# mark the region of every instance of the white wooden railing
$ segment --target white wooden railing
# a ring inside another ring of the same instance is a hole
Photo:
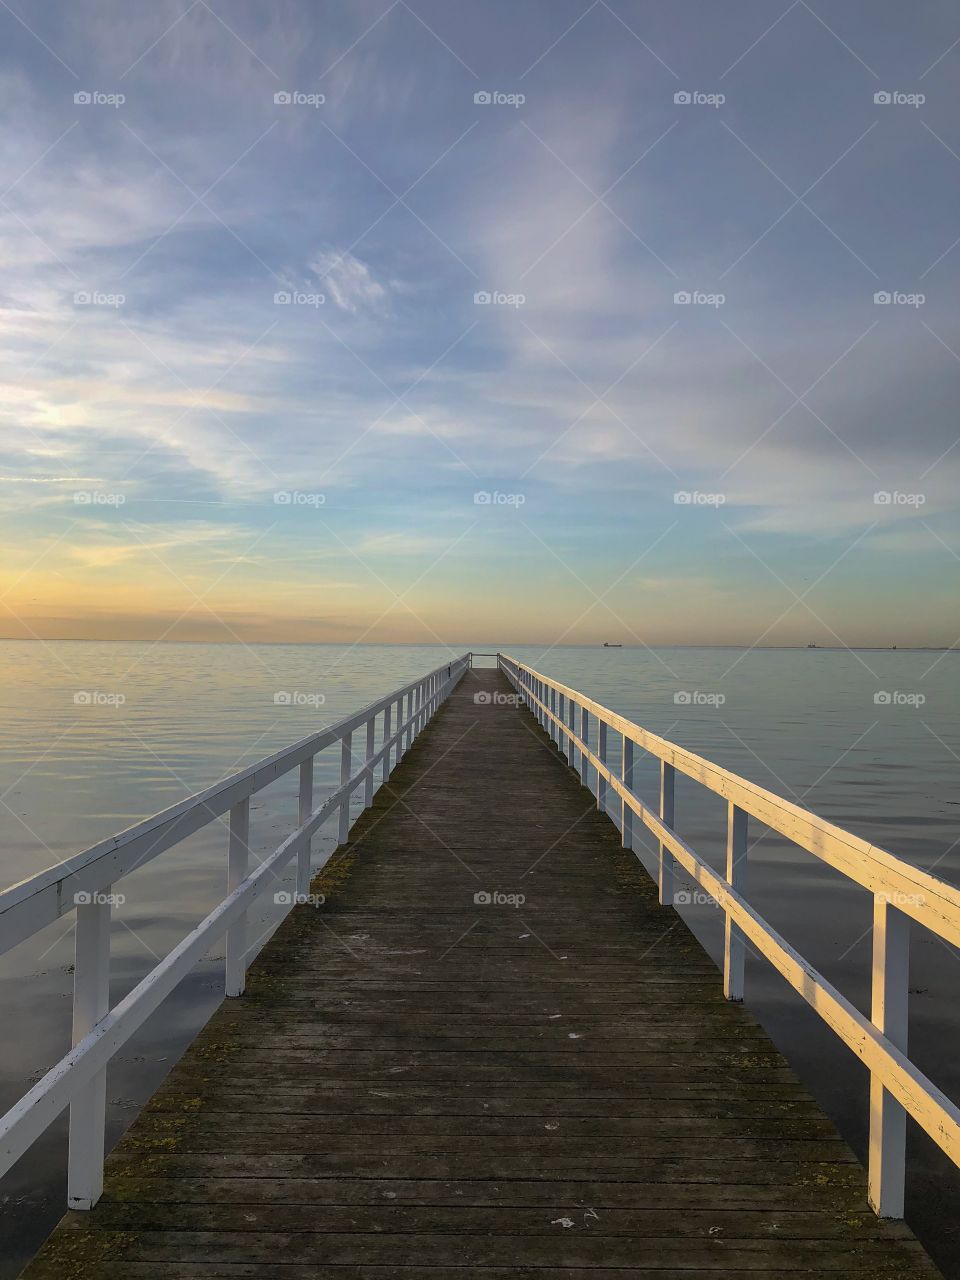
[[[906,1057],[910,920],[914,920],[949,943],[960,946],[960,891],[802,808],[646,730],[577,691],[501,653],[499,667],[587,785],[588,765],[595,771],[597,804],[605,813],[611,791],[620,800],[622,844],[632,849],[635,818],[651,831],[659,844],[658,871],[660,903],[674,904],[674,871],[680,866],[724,911],[723,988],[728,1000],[743,1000],[746,944],[773,966],[870,1070],[869,1199],[881,1217],[902,1218],[904,1201],[906,1116],[912,1117],[956,1164],[960,1166],[960,1110]],[[872,1014],[869,1020],[797,952],[747,902],[747,830],[749,818],[789,839],[874,895]],[[673,830],[675,778],[679,771],[728,801],[726,871],[721,877]],[[656,812],[633,791],[635,750],[639,748],[660,761],[660,795]],[[608,730],[620,735],[623,749],[617,770],[608,761]]]
[[[91,1209],[103,1190],[106,1070],[111,1059],[221,936],[226,935],[225,995],[238,996],[244,991],[246,971],[255,954],[246,939],[247,913],[259,895],[278,881],[278,872],[297,855],[297,893],[290,896],[290,908],[309,893],[310,878],[333,854],[312,861],[311,839],[328,819],[337,813],[339,843],[348,839],[351,795],[362,786],[364,808],[372,803],[377,768],[384,781],[472,662],[467,653],[331,726],[55,866],[0,893],[0,953],[5,952],[70,911],[77,910],[72,1049],[0,1121],[0,1177],[69,1105],[68,1205],[75,1209]],[[226,895],[219,905],[114,1007],[109,1007],[111,887],[121,879],[229,811]],[[250,873],[250,796],[299,766],[298,827]],[[340,785],[314,809],[313,764],[317,754],[338,742],[341,747]],[[354,772],[354,733],[366,730],[362,763]],[[378,717],[381,745],[376,749]]]

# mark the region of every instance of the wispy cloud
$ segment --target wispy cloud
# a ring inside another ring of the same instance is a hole
[[[544,618],[546,598],[575,609],[581,582],[678,521],[617,609],[641,625],[644,595],[656,596],[664,635],[695,625],[669,581],[696,598],[741,599],[746,642],[777,614],[776,584],[734,534],[789,578],[802,579],[812,554],[836,555],[874,519],[880,522],[840,569],[870,583],[870,625],[897,627],[941,551],[920,522],[960,547],[954,495],[960,478],[960,335],[952,309],[960,263],[954,220],[960,163],[951,153],[958,100],[949,17],[928,12],[921,30],[893,0],[852,9],[845,40],[869,32],[869,65],[929,67],[923,111],[874,104],[875,80],[803,6],[778,25],[703,3],[691,22],[664,6],[637,18],[641,44],[604,5],[566,14],[554,3],[437,6],[420,21],[406,6],[366,0],[318,16],[305,0],[264,8],[242,0],[223,13],[170,0],[136,11],[113,0],[97,6],[44,5],[35,36],[0,9],[0,105],[19,125],[0,138],[0,516],[11,561],[21,573],[46,546],[35,607],[58,626],[92,599],[107,617],[119,582],[144,609],[143,583],[188,603],[177,573],[215,578],[226,563],[285,626],[318,577],[336,594],[361,580],[370,599],[329,608],[330,636],[373,620],[377,576],[398,590],[422,574],[416,598],[425,609],[446,593],[448,622],[472,616],[463,583],[472,579],[503,617]],[[477,515],[476,491],[522,496],[526,536],[511,503],[493,503],[454,555],[433,563]],[[212,601],[259,637],[266,625],[236,602],[232,573]],[[721,496],[726,534],[711,503],[676,505],[678,490]],[[682,88],[726,94],[719,107],[674,100]],[[74,500],[82,487],[123,499],[107,510]],[[941,640],[960,630],[960,606],[945,607]],[[522,563],[526,593],[504,586]],[[912,497],[877,504],[877,491]],[[885,292],[915,301],[874,303]]]

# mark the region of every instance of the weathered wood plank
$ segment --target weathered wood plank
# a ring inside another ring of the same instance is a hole
[[[937,1274],[905,1225],[880,1222],[867,1208],[863,1170],[747,1010],[724,1000],[717,970],[645,874],[531,717],[512,706],[475,705],[473,694],[507,687],[497,672],[471,672],[421,737],[312,888],[326,903],[293,911],[250,971],[246,996],[223,1005],[108,1160],[105,1197],[91,1214],[69,1214],[24,1274],[30,1280],[133,1277],[201,1280],[282,1277],[535,1280],[685,1280],[700,1274],[755,1280],[791,1276],[933,1277]]]

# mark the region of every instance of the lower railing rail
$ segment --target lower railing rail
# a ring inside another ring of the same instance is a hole
[[[291,907],[308,895],[310,879],[327,859],[313,860],[311,838],[336,814],[341,844],[350,833],[351,797],[361,787],[364,808],[372,802],[377,775],[384,781],[476,657],[496,657],[498,666],[586,784],[592,768],[598,805],[605,812],[617,797],[623,845],[633,849],[639,821],[655,837],[660,901],[673,904],[676,872],[682,869],[724,912],[723,985],[727,999],[742,1000],[747,946],[775,968],[870,1071],[869,1197],[880,1216],[903,1217],[906,1116],[921,1126],[955,1164],[960,1164],[960,1110],[906,1057],[910,919],[952,944],[960,945],[960,891],[790,802],[640,727],[581,693],[503,654],[465,654],[345,719],[51,869],[0,893],[0,953],[72,910],[77,912],[72,1049],[0,1121],[0,1176],[19,1158],[69,1105],[68,1204],[90,1209],[102,1192],[107,1064],[218,939],[226,937],[225,994],[240,996],[255,949],[247,941],[248,910],[293,858],[297,860],[296,893],[275,896]],[[747,831],[750,818],[790,839],[874,894],[872,1017],[867,1018],[753,909],[747,898]],[[113,1008],[109,1007],[111,885],[224,814],[229,814],[226,895],[222,902]],[[726,874],[716,872],[675,832],[675,778],[678,771],[728,800]],[[298,825],[273,853],[249,871],[250,796],[293,769],[299,769]],[[340,743],[340,785],[314,806],[314,759],[321,751]],[[647,805],[634,791],[634,772],[638,749],[660,760],[658,806]],[[610,730],[622,739],[618,769],[608,760]],[[354,734],[363,730],[362,752],[354,751]]]
[[[906,1057],[910,920],[914,920],[954,945],[960,944],[960,890],[713,763],[646,730],[573,689],[501,653],[498,666],[587,786],[589,767],[595,772],[597,805],[606,812],[611,792],[619,799],[621,839],[625,847],[634,849],[637,819],[654,835],[658,847],[657,874],[661,903],[673,905],[675,872],[679,866],[724,912],[723,987],[727,999],[743,1000],[745,956],[748,945],[780,974],[870,1071],[869,1200],[880,1217],[902,1218],[904,1206],[906,1120],[908,1115],[960,1166],[960,1109]],[[753,909],[746,898],[748,821],[751,817],[823,860],[874,895],[872,1010],[868,1019]],[[726,875],[717,874],[675,831],[675,780],[678,770],[728,800]],[[660,761],[659,804],[654,810],[633,791],[637,749],[645,751]],[[621,735],[619,770],[607,760],[609,730]]]
[[[0,1177],[24,1154],[64,1109],[69,1105],[68,1204],[73,1209],[90,1209],[102,1193],[105,1134],[106,1071],[111,1059],[218,940],[226,934],[225,994],[231,998],[243,994],[247,969],[257,950],[246,941],[249,909],[293,858],[297,858],[296,893],[275,893],[276,902],[291,909],[308,895],[311,878],[334,852],[314,861],[310,841],[328,819],[337,815],[339,844],[349,837],[352,794],[362,787],[364,808],[372,803],[378,769],[382,783],[472,663],[467,653],[335,724],[61,864],[0,893],[0,952],[6,951],[70,910],[77,910],[72,1049],[0,1120]],[[109,1008],[111,885],[228,811],[227,896],[113,1008]],[[249,871],[250,797],[294,768],[299,768],[298,825],[276,850]],[[341,744],[339,787],[314,807],[313,786],[315,756],[335,743]],[[354,732],[364,729],[362,763],[355,769]]]

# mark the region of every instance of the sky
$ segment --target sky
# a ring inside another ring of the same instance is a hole
[[[0,139],[0,523],[0,634],[7,637],[302,642],[951,645],[959,640],[960,230],[960,12],[947,0],[723,0],[270,0],[50,0],[0,5],[0,97],[8,127]]]

